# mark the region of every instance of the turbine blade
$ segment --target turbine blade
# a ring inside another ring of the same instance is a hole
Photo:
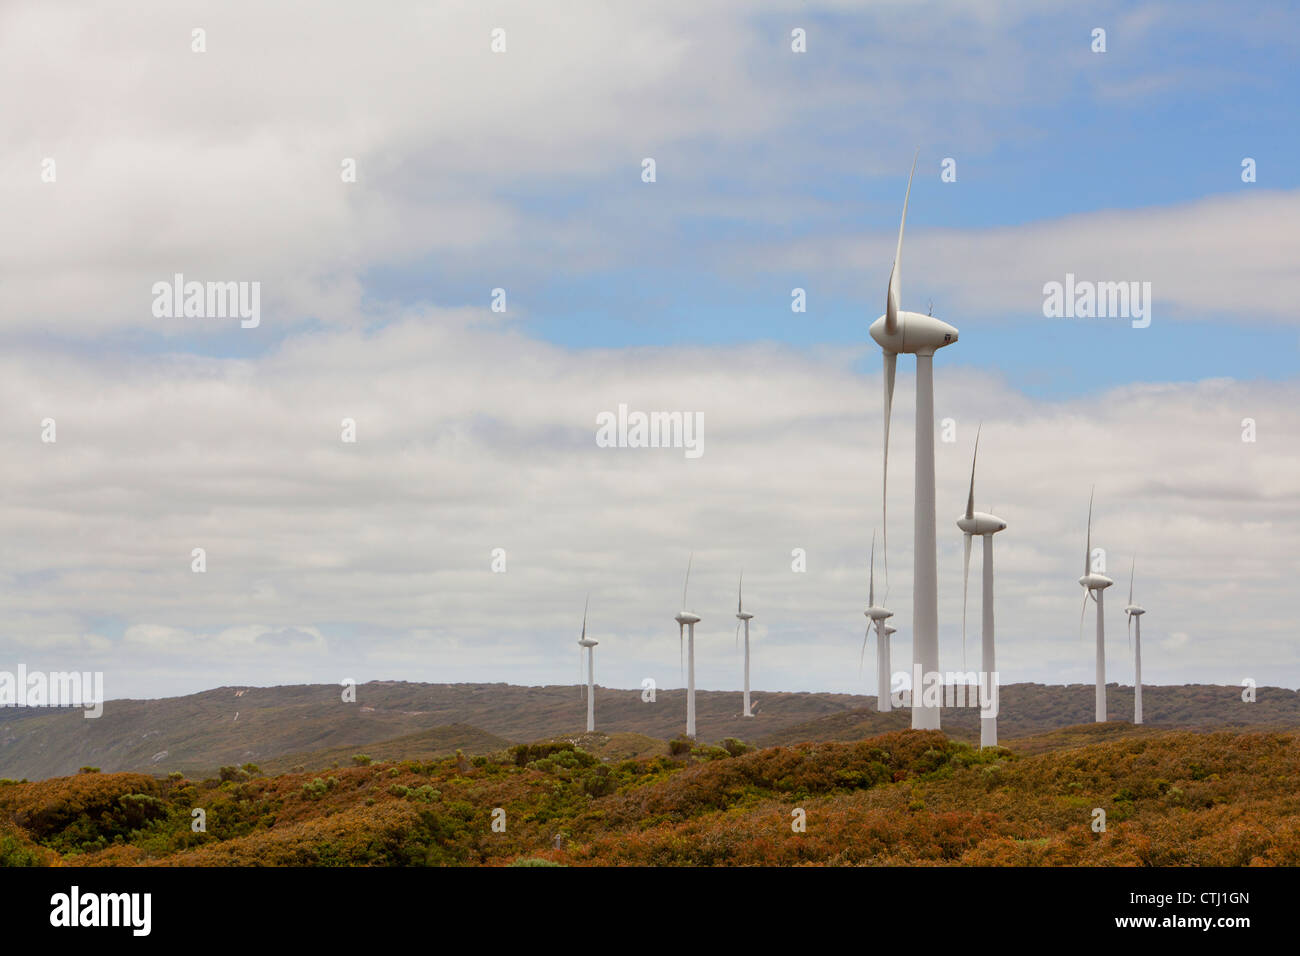
[[[974,486],[976,462],[978,452],[979,434],[982,429],[982,423],[977,430],[977,436],[973,455],[969,493],[965,518],[970,519],[974,517]]]
[[[1130,586],[1128,604],[1132,606],[1133,600],[1133,584],[1135,568],[1135,557],[1134,557],[1131,565]]]
[[[742,570],[739,581],[738,592],[738,614],[742,613],[743,609],[743,570]]]
[[[1084,618],[1086,611],[1086,607],[1090,591],[1086,588],[1081,611],[1079,626],[1079,638],[1082,639],[1082,630]]]
[[[910,197],[910,189],[919,152],[918,148],[911,168],[904,204],[894,262],[891,271],[887,295],[885,332],[892,335],[898,330],[898,314],[901,308],[901,255],[907,210]]]
[[[738,622],[735,634],[735,648],[739,651],[739,646],[738,641],[739,635],[741,628],[743,622],[738,621]]]
[[[684,625],[679,622],[679,672],[680,676],[684,677]]]
[[[865,632],[864,633],[864,639],[860,655],[859,677],[862,673],[865,657],[865,652],[869,639],[871,628],[871,622],[869,621]]]
[[[582,630],[582,639],[585,640],[585,632],[587,620],[587,615],[589,600],[589,594],[584,604],[584,612]]]
[[[897,359],[897,353],[883,352],[884,382],[884,430],[882,484],[882,556],[885,575],[886,597],[888,594],[887,531],[887,496],[888,456],[890,427]]]
[[[1128,619],[1127,623],[1128,641],[1129,650],[1132,650],[1132,631],[1133,615],[1126,610],[1126,615]]]
[[[692,551],[688,559],[688,566],[684,584],[682,604],[682,609],[685,611],[686,607],[687,591],[689,582],[689,576],[693,559],[693,553]]]
[[[963,590],[963,608],[962,631],[963,661],[963,670],[965,670],[966,656],[966,638],[967,606],[968,586],[972,540],[973,535],[967,532],[964,536]]]
[[[1090,493],[1085,556],[1085,561],[1083,575],[1086,576],[1090,574],[1091,554],[1091,517],[1093,506],[1093,496],[1095,493],[1095,485]]]
[[[871,557],[869,581],[869,606],[874,606],[874,554],[875,532],[873,529],[873,535],[871,553]]]

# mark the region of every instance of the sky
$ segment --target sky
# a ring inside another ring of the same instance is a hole
[[[743,568],[756,689],[874,693],[874,646],[859,673],[872,536],[881,531],[881,358],[866,329],[882,311],[910,164],[917,155],[902,263],[902,307],[939,316],[961,332],[935,359],[940,666],[962,666],[962,513],[976,428],[981,428],[976,504],[1009,522],[995,542],[998,663],[1003,683],[1092,681],[1092,615],[1080,635],[1080,575],[1089,492],[1096,486],[1093,537],[1117,583],[1106,605],[1108,679],[1133,682],[1122,608],[1134,559],[1147,684],[1238,683],[1300,687],[1294,628],[1295,555],[1300,552],[1300,139],[1294,117],[1300,13],[1287,4],[663,1],[652,4],[136,2],[132,16],[93,4],[10,1],[0,8],[0,58],[16,81],[0,85],[0,209],[0,669],[103,671],[107,697],[165,697],[214,687],[387,679],[555,684],[578,680],[577,637],[587,596],[598,684],[681,686],[675,615],[690,555],[699,687],[738,689],[734,599]],[[895,613],[894,666],[910,664],[914,360],[900,359],[891,442],[888,552],[878,543],[877,594]],[[1067,278],[1150,284],[1150,322],[1046,315],[1044,286]],[[600,447],[597,418],[620,407],[701,416],[702,449]],[[260,318],[157,315],[154,283],[258,282]],[[978,667],[978,548],[966,636],[967,667]]]

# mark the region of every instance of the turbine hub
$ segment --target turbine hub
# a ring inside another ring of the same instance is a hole
[[[881,316],[868,328],[872,338],[887,351],[899,353],[929,354],[958,340],[958,330],[951,325],[933,316],[907,311],[898,311],[898,329],[892,334],[885,332],[886,316]]]
[[[1113,585],[1114,581],[1106,576],[1098,573],[1090,573],[1078,579],[1080,584],[1086,589],[1091,590],[1102,590]]]
[[[693,613],[688,611],[681,611],[675,618],[676,622],[683,625],[694,624],[700,622],[701,618]]]
[[[981,512],[974,512],[973,517],[967,518],[964,514],[957,519],[957,526],[965,533],[976,535],[983,535],[994,534],[1006,529],[1007,525],[1005,521],[992,514]]]

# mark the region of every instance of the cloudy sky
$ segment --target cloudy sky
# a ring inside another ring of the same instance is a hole
[[[983,425],[976,503],[1009,521],[997,539],[999,663],[1003,681],[1090,681],[1093,642],[1078,632],[1088,489],[1096,484],[1095,538],[1117,580],[1107,611],[1111,679],[1132,682],[1121,608],[1135,554],[1147,681],[1300,685],[1295,623],[1296,554],[1300,554],[1300,139],[1294,119],[1300,14],[1282,4],[881,3],[660,0],[652,4],[134,2],[135,11],[12,0],[0,7],[1,112],[0,209],[0,669],[104,670],[107,696],[166,696],[220,685],[387,680],[576,682],[576,636],[588,592],[599,683],[680,685],[675,622],[689,553],[700,687],[739,687],[733,604],[742,567],[754,620],[754,685],[765,690],[871,691],[872,666],[858,676],[870,537],[881,525],[881,360],[866,328],[882,312],[907,169],[919,148],[904,257],[903,308],[933,311],[962,332],[936,359],[936,413],[954,440],[937,442],[941,666],[961,665],[961,513],[976,426]],[[896,612],[895,664],[910,662],[913,360],[899,361],[890,479],[888,603]],[[1151,282],[1151,320],[1045,318],[1043,286],[1070,273],[1083,280]],[[237,318],[155,316],[153,285],[180,273],[189,281],[260,282],[261,323],[245,329]],[[704,451],[597,447],[596,417],[619,408],[700,413]],[[977,665],[978,583],[967,645]]]

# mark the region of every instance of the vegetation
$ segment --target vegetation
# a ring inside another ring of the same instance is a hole
[[[228,765],[208,780],[129,773],[98,773],[0,785],[0,865],[519,865],[1300,865],[1300,737],[1281,733],[1147,732],[1119,736],[1105,724],[1036,737],[1032,753],[1001,747],[982,751],[933,731],[902,730],[851,742],[808,743],[753,749],[734,739],[720,746],[683,744],[646,757],[604,758],[569,739],[522,744],[489,755],[361,762],[338,769],[267,775],[250,765]],[[1106,811],[1106,830],[1094,833],[1091,825],[1097,808]],[[795,809],[806,814],[806,832],[791,829]],[[193,829],[194,809],[205,810],[206,831]],[[492,827],[497,809],[504,810],[505,831]]]

